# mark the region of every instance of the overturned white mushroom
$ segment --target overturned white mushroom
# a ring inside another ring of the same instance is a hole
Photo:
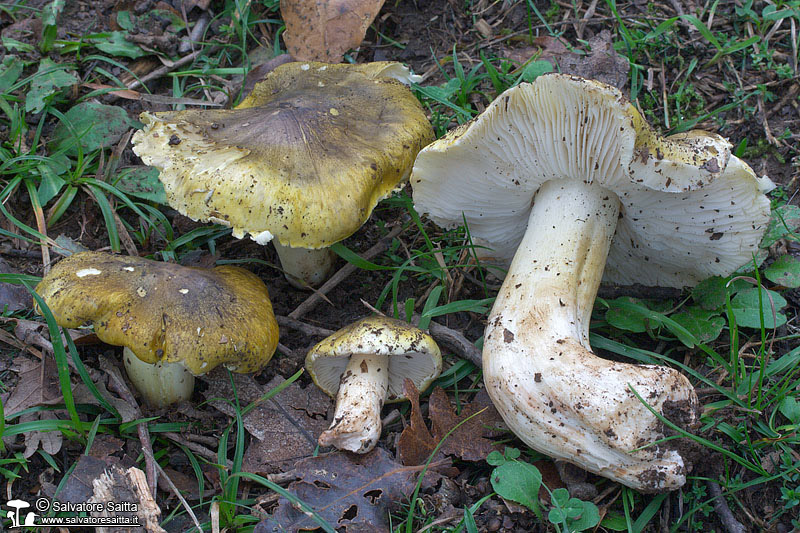
[[[373,449],[379,439],[381,431],[380,411],[384,403],[404,401],[403,386],[404,378],[410,378],[421,392],[441,373],[441,357],[439,349],[432,337],[404,321],[378,316],[362,319],[338,331],[315,346],[307,355],[305,365],[314,381],[326,394],[337,397],[332,426],[320,435],[318,444],[365,454]]]
[[[687,378],[671,368],[617,363],[595,357],[588,342],[590,313],[604,270],[609,281],[683,287],[715,274],[726,274],[750,260],[769,219],[769,202],[762,192],[771,182],[756,179],[749,167],[730,153],[730,143],[716,135],[698,131],[666,138],[659,138],[618,90],[600,83],[564,75],[548,75],[506,91],[479,117],[420,152],[411,177],[416,207],[444,227],[458,226],[466,218],[472,237],[502,263],[514,258],[491,313],[484,339],[483,366],[487,390],[509,427],[531,447],[644,492],[668,491],[684,484],[686,467],[674,441],[655,442],[665,437],[663,425],[635,396],[633,388],[652,408],[683,426],[696,423],[698,401]]]

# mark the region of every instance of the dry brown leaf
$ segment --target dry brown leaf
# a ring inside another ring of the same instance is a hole
[[[6,418],[31,407],[43,405],[54,405],[62,402],[62,398],[55,361],[50,357],[44,357],[43,361],[34,361],[24,358],[17,358],[14,363],[19,365],[18,375],[19,379],[14,389],[10,395],[4,402],[4,410]]]
[[[410,424],[403,429],[397,443],[397,453],[403,465],[420,465],[425,463],[435,448],[438,441],[434,439],[424,422],[419,405],[419,393],[411,380],[407,378],[404,382],[403,392],[411,403]]]
[[[470,403],[463,406],[459,415],[455,413],[443,388],[437,387],[431,395],[429,402],[429,414],[432,424],[432,435],[437,442],[460,423],[465,420],[463,424],[456,428],[445,440],[440,449],[444,454],[453,455],[467,461],[483,461],[491,451],[496,450],[500,451],[500,447],[494,443],[492,439],[503,434],[508,431],[499,414],[494,407],[485,390],[481,390]]]
[[[0,310],[7,308],[8,311],[13,311],[30,308],[32,304],[32,298],[25,286],[8,283],[0,282]],[[13,269],[0,257],[0,273],[19,273]]]
[[[319,61],[337,63],[341,61],[344,53],[348,50],[359,46],[365,35],[368,28],[382,7],[384,0],[281,0],[281,14],[287,28],[283,36],[289,53],[298,61]]]
[[[331,405],[330,399],[314,386],[303,389],[295,381],[270,400],[261,403],[246,415],[243,420],[245,428],[254,438],[245,452],[242,469],[248,472],[263,474],[276,472],[294,464],[297,460],[310,456],[317,445],[317,437],[328,425],[327,418]],[[267,392],[285,381],[278,375],[266,385],[259,385],[250,375],[234,374],[234,381],[240,404],[243,407],[260,398]],[[234,398],[229,379],[223,373],[213,372],[206,381],[211,385],[204,395],[208,398]],[[211,404],[220,411],[230,416],[235,416],[234,408],[230,403],[212,399]]]
[[[588,41],[591,51],[587,54],[582,54],[571,51],[564,45],[563,41],[551,36],[541,36],[534,39],[534,45],[507,51],[505,56],[522,64],[533,57],[537,59],[550,61],[560,72],[598,80],[621,89],[626,85],[629,75],[629,61],[614,51],[611,35],[606,29]]]
[[[407,499],[413,491],[421,470],[421,467],[405,467],[393,459],[387,451],[381,448],[377,448],[366,454],[360,455],[337,451],[301,460],[293,471],[299,479],[289,485],[288,490],[311,507],[338,531],[349,533],[378,533],[390,531],[387,518],[390,507]],[[297,509],[286,498],[281,498],[272,518],[261,522],[254,528],[254,533],[265,533],[275,531],[303,531],[316,529],[317,523],[303,512]],[[423,488],[429,487],[441,477],[428,469],[423,480]]]

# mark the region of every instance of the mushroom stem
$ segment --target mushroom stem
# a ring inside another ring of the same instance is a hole
[[[696,419],[697,399],[692,386],[684,376],[670,368],[614,362],[596,357],[591,351],[588,336],[592,308],[618,218],[619,200],[615,194],[601,186],[570,180],[550,180],[538,190],[527,228],[490,315],[483,353],[484,378],[489,395],[509,427],[530,447],[646,493],[676,489],[686,481],[683,457],[667,442],[653,444],[664,436],[662,423],[634,396],[631,387],[658,412],[679,416],[678,424],[692,424]]]
[[[182,363],[159,362],[152,364],[142,361],[126,346],[123,351],[123,359],[128,377],[133,384],[140,393],[148,405],[154,408],[161,408],[177,402],[191,399],[194,387],[195,378]]]
[[[321,446],[332,446],[358,453],[366,453],[373,449],[379,439],[381,431],[380,413],[387,394],[389,379],[388,356],[373,354],[352,354],[341,378],[337,394],[335,411],[331,427],[321,434],[318,441]]]
[[[301,289],[307,289],[308,285],[304,285],[301,281],[313,287],[320,285],[327,279],[332,271],[337,255],[329,248],[311,249],[290,247],[282,245],[275,238],[274,245],[287,279],[292,286]]]

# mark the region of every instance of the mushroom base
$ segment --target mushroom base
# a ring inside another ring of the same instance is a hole
[[[128,377],[150,407],[161,408],[177,402],[191,399],[194,388],[195,378],[182,363],[174,363],[160,362],[153,364],[147,363],[139,359],[129,348],[125,347],[123,351],[123,359]]]
[[[333,269],[337,255],[328,248],[315,249],[295,248],[282,245],[275,238],[273,242],[286,278],[293,287],[300,289],[306,289],[318,286],[327,280]]]
[[[321,434],[318,441],[321,446],[332,446],[357,453],[366,453],[373,449],[380,437],[381,427],[380,413],[387,394],[389,378],[388,356],[372,354],[352,354],[341,378],[337,395],[334,417],[330,428]]]
[[[483,352],[484,379],[490,396],[509,428],[532,448],[647,493],[676,489],[685,483],[686,466],[673,441],[653,444],[665,437],[663,425],[634,394],[635,390],[657,413],[677,407],[684,413],[682,423],[689,426],[696,422],[698,403],[693,387],[685,377],[671,368],[610,362],[593,355],[588,339],[591,311],[617,221],[620,202],[615,194],[600,186],[569,180],[555,180],[545,183],[537,193],[527,229],[489,317]]]

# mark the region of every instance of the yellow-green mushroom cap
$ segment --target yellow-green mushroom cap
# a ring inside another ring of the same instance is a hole
[[[246,373],[258,371],[271,359],[278,342],[278,329],[266,286],[256,275],[239,267],[221,266],[212,269],[183,266],[140,258],[93,252],[82,252],[68,257],[57,263],[35,289],[50,309],[60,326],[75,327],[91,323],[99,339],[108,344],[127,347],[142,361],[153,364],[157,362],[182,363],[194,375],[204,374],[221,364],[235,372]]]
[[[133,135],[134,151],[147,164],[157,167],[170,205],[191,219],[216,222],[231,226],[237,238],[249,233],[261,245],[275,237],[285,246],[314,249],[327,247],[351,235],[367,220],[375,205],[407,178],[417,153],[435,137],[420,103],[404,84],[413,79],[404,66],[396,63],[353,64],[287,63],[273,70],[236,109],[228,110],[193,110],[140,115],[145,128]]]
[[[440,375],[442,364],[440,349],[432,337],[423,331],[404,321],[381,316],[373,316],[362,319],[339,330],[313,347],[306,356],[305,366],[316,385],[328,395],[334,397],[339,389],[340,378],[352,354],[375,354],[389,357],[389,381],[386,402],[396,402],[404,400],[403,383],[405,378],[411,379],[420,392],[424,390]]]

